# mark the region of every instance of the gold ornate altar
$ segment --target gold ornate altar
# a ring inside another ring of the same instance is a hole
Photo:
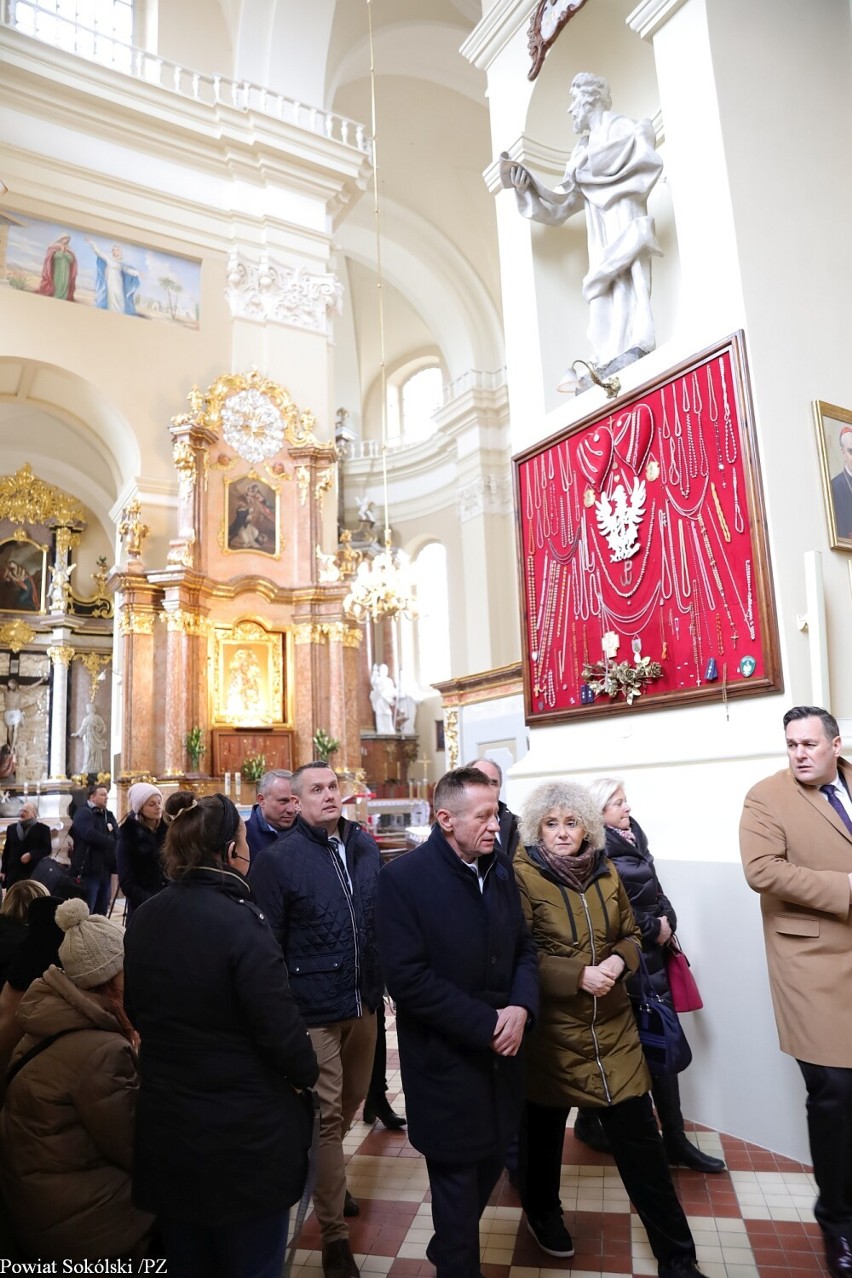
[[[120,782],[128,784],[143,774],[180,782],[190,767],[185,738],[198,727],[208,773],[239,738],[271,741],[277,759],[286,742],[295,766],[313,757],[312,735],[320,726],[340,742],[333,766],[354,771],[361,766],[358,698],[350,693],[358,685],[361,629],[344,615],[345,582],[319,581],[316,547],[323,542],[324,501],[329,500],[328,519],[334,516],[337,456],[334,444],[316,441],[314,417],[297,407],[286,389],[253,371],[249,375],[223,374],[204,392],[194,386],[188,395],[189,411],[173,417],[170,434],[178,487],[176,528],[163,567],[146,567],[143,558],[146,529],[138,502],[126,506],[120,527],[127,553],[127,564],[113,575],[122,648],[122,729]]]

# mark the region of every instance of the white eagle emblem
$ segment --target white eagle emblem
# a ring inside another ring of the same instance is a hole
[[[639,528],[645,509],[646,487],[644,481],[638,478],[634,482],[629,501],[624,486],[620,483],[614,488],[611,497],[604,493],[595,504],[598,528],[610,547],[612,563],[627,560],[639,551],[638,534]]]

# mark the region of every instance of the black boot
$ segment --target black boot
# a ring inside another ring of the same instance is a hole
[[[388,1130],[399,1130],[405,1127],[407,1121],[404,1115],[398,1115],[392,1109],[386,1095],[382,1095],[377,1101],[368,1096],[364,1103],[363,1114],[363,1120],[368,1123],[375,1123],[378,1119]]]
[[[725,1163],[720,1159],[707,1155],[690,1142],[685,1133],[680,1100],[678,1080],[676,1074],[654,1078],[652,1086],[652,1096],[662,1130],[666,1155],[670,1165],[677,1165],[708,1174],[722,1173],[726,1170]]]
[[[599,1117],[594,1109],[577,1108],[573,1130],[576,1139],[595,1151],[608,1154],[612,1152],[608,1136],[604,1130]]]
[[[714,1174],[723,1172],[727,1169],[724,1161],[707,1154],[691,1143],[684,1132],[669,1136],[664,1133],[664,1143],[666,1155],[670,1165],[680,1166],[707,1174]]]

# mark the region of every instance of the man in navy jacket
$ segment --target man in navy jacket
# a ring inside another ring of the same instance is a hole
[[[505,1153],[517,1130],[523,1093],[522,1046],[524,1031],[538,1011],[536,950],[523,918],[514,877],[506,857],[493,849],[498,828],[496,789],[480,770],[468,767],[449,772],[438,782],[434,797],[436,824],[426,844],[386,866],[380,875],[377,898],[377,931],[381,961],[389,993],[396,1002],[398,1040],[411,1143],[425,1155],[430,1180],[434,1234],[426,1253],[441,1278],[478,1278],[480,1271],[478,1220],[503,1167]]]
[[[91,914],[107,914],[110,906],[111,877],[116,868],[115,853],[117,822],[112,812],[107,809],[108,789],[105,784],[95,783],[88,787],[86,804],[75,811],[70,832],[73,843],[73,852],[71,860],[71,872],[82,887]]]
[[[342,800],[335,772],[324,762],[312,762],[296,770],[291,781],[302,813],[277,842],[257,852],[251,862],[250,881],[256,902],[265,913],[285,955],[293,996],[307,1025],[321,1070],[317,1087],[321,1119],[314,1206],[323,1240],[322,1262],[325,1278],[359,1278],[344,1214],[346,1187],[343,1139],[369,1084],[376,1039],[376,1009],[383,996],[374,928],[375,892],[381,862],[377,844],[356,824],[342,819]]]

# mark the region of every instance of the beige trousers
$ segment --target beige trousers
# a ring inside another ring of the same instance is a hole
[[[316,1087],[320,1109],[320,1134],[313,1202],[324,1245],[339,1239],[348,1239],[348,1226],[343,1215],[346,1182],[343,1142],[358,1106],[365,1098],[371,1074],[376,1040],[376,1013],[366,1012],[361,1017],[308,1029],[321,1071]]]

